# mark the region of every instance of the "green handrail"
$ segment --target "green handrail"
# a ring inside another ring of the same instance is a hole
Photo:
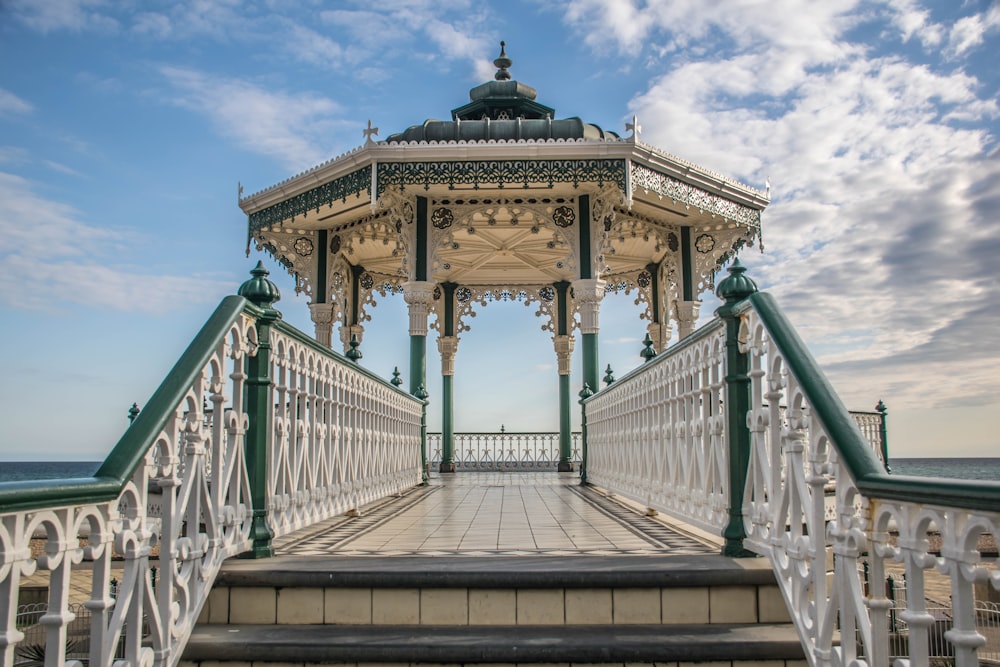
[[[35,480],[0,483],[0,512],[20,511],[50,507],[107,502],[116,498],[142,462],[149,448],[162,431],[178,405],[204,368],[222,338],[243,311],[259,317],[260,310],[241,296],[232,295],[225,297],[195,337],[161,384],[92,477],[54,480]]]
[[[813,412],[820,420],[860,491],[870,498],[919,502],[944,506],[989,511],[1000,511],[1000,483],[897,475],[887,473],[841,400],[802,340],[770,294],[759,292],[750,296],[736,308],[745,310],[753,307],[773,340],[783,353],[785,363],[797,380],[808,400]]]

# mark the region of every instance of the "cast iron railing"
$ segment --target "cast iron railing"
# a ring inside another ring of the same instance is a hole
[[[987,641],[977,627],[976,582],[1000,589],[1000,572],[979,553],[979,545],[1000,539],[1000,483],[890,476],[874,444],[867,440],[772,297],[757,291],[736,261],[718,291],[726,301],[715,321],[618,382],[583,401],[585,422],[584,471],[589,481],[703,527],[727,539],[723,552],[738,555],[744,548],[769,558],[811,665],[889,665],[891,647],[898,647],[889,616],[906,623],[908,664],[927,665],[930,659],[930,637],[935,618],[926,605],[925,574],[934,569],[949,581],[952,604],[951,628],[943,634],[956,666],[978,665],[977,649]],[[887,563],[901,564],[906,574],[906,609],[896,610],[881,586],[865,587],[858,569],[866,561],[872,582],[885,580]],[[940,550],[931,552],[932,537]]]
[[[556,471],[559,461],[559,432],[513,432],[501,431],[497,432],[454,432],[454,461],[457,472],[471,471]],[[442,449],[440,432],[428,432],[427,437],[428,459],[432,470],[438,468],[441,461]],[[578,469],[581,459],[580,432],[572,432],[571,459],[574,469]]]
[[[91,615],[85,661],[92,667],[123,661],[130,665],[176,665],[223,560],[239,554],[268,555],[272,537],[378,498],[405,490],[421,482],[421,416],[425,405],[284,324],[271,305],[278,297],[260,264],[240,294],[225,298],[92,478],[0,483],[0,655],[4,666],[41,654],[47,667],[66,664],[69,635],[77,615],[70,603],[70,580],[83,569],[92,578],[91,595],[82,605]],[[17,612],[20,583],[37,570],[48,571],[48,599],[37,621],[44,630],[44,644],[27,645]],[[110,595],[112,572],[117,579],[117,596]],[[75,658],[81,643],[72,642],[69,654]]]

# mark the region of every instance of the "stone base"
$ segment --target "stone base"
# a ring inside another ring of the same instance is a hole
[[[557,472],[574,472],[573,464],[571,462],[561,461],[558,463]]]
[[[442,462],[439,467],[439,473],[456,473],[456,468],[454,462],[446,463]]]

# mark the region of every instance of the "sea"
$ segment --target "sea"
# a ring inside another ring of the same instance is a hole
[[[890,458],[890,467],[893,474],[975,480],[1000,481],[1000,458]],[[8,462],[0,461],[0,482],[26,480],[61,479],[92,476],[102,462]]]

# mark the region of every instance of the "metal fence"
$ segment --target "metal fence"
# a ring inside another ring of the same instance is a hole
[[[454,460],[456,471],[556,471],[559,461],[559,432],[501,432],[462,432],[454,434]],[[428,461],[433,471],[440,465],[442,454],[442,434],[438,432],[427,433]],[[572,432],[571,459],[574,469],[578,469],[581,459],[580,432]]]

